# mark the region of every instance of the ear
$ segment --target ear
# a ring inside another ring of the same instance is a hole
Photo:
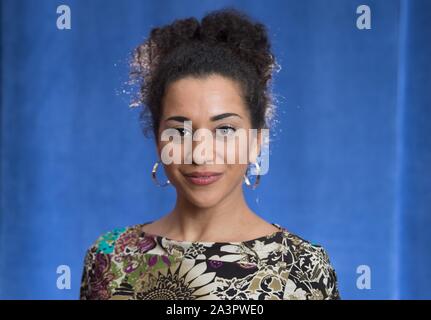
[[[260,129],[258,129],[257,140],[257,155],[259,155],[261,151],[262,139],[262,130]]]
[[[155,137],[155,146],[157,158],[159,161],[161,157],[161,150],[162,150],[159,138],[157,137]]]
[[[249,159],[251,163],[252,163],[256,162],[261,150],[262,134],[262,133],[261,129],[257,129],[256,134],[252,134],[251,136],[252,142],[250,145],[251,146],[250,151],[250,157]]]

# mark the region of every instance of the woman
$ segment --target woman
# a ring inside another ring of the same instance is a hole
[[[172,185],[176,189],[177,197],[173,210],[158,220],[111,231],[101,236],[87,251],[82,279],[80,299],[339,299],[336,275],[323,248],[312,244],[291,233],[278,224],[267,222],[250,209],[244,198],[242,187],[244,183],[253,188],[259,183],[259,174],[254,180],[249,176],[250,166],[260,173],[256,155],[261,150],[263,130],[268,128],[271,111],[271,98],[267,90],[275,63],[265,26],[252,20],[244,14],[233,9],[226,9],[209,13],[200,22],[193,18],[178,20],[169,25],[152,30],[149,38],[134,51],[132,76],[140,81],[140,101],[143,106],[141,118],[155,138],[159,160],[153,168],[153,179],[160,186]],[[252,148],[246,149],[236,141],[236,131],[258,129],[258,134],[247,140]],[[195,139],[195,133],[202,128],[216,134],[215,140]],[[225,161],[230,152],[237,156],[247,154],[247,163]],[[199,145],[213,146],[221,139],[223,146],[207,152],[195,152]],[[169,180],[163,182],[156,176],[161,163]],[[169,162],[170,156],[179,150],[181,162]],[[228,147],[227,141],[235,141],[233,149]]]

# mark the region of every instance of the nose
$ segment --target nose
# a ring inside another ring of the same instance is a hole
[[[208,164],[214,164],[214,138],[210,130],[204,129],[200,130],[197,130],[193,136],[192,148],[192,152],[193,156],[192,163],[197,165]]]

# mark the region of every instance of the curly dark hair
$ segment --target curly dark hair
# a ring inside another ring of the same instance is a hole
[[[272,51],[266,28],[263,24],[254,21],[247,15],[233,8],[225,8],[220,10],[213,11],[204,16],[200,22],[194,17],[172,21],[172,23],[161,27],[156,27],[151,30],[149,38],[134,50],[131,63],[130,79],[133,84],[138,83],[139,89],[137,100],[132,106],[142,106],[140,118],[144,134],[152,132],[157,138],[162,110],[162,102],[165,91],[169,84],[184,77],[189,76],[203,78],[212,74],[217,74],[230,78],[240,84],[241,94],[249,109],[253,128],[268,128],[270,119],[274,113],[269,85],[274,68],[278,66]]]

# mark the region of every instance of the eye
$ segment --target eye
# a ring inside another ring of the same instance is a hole
[[[216,129],[216,133],[222,136],[228,136],[235,133],[236,129],[234,127],[228,126],[223,126]]]
[[[192,134],[191,131],[183,127],[178,127],[180,128],[173,128],[178,131],[181,136],[183,137],[187,135],[191,135]]]

